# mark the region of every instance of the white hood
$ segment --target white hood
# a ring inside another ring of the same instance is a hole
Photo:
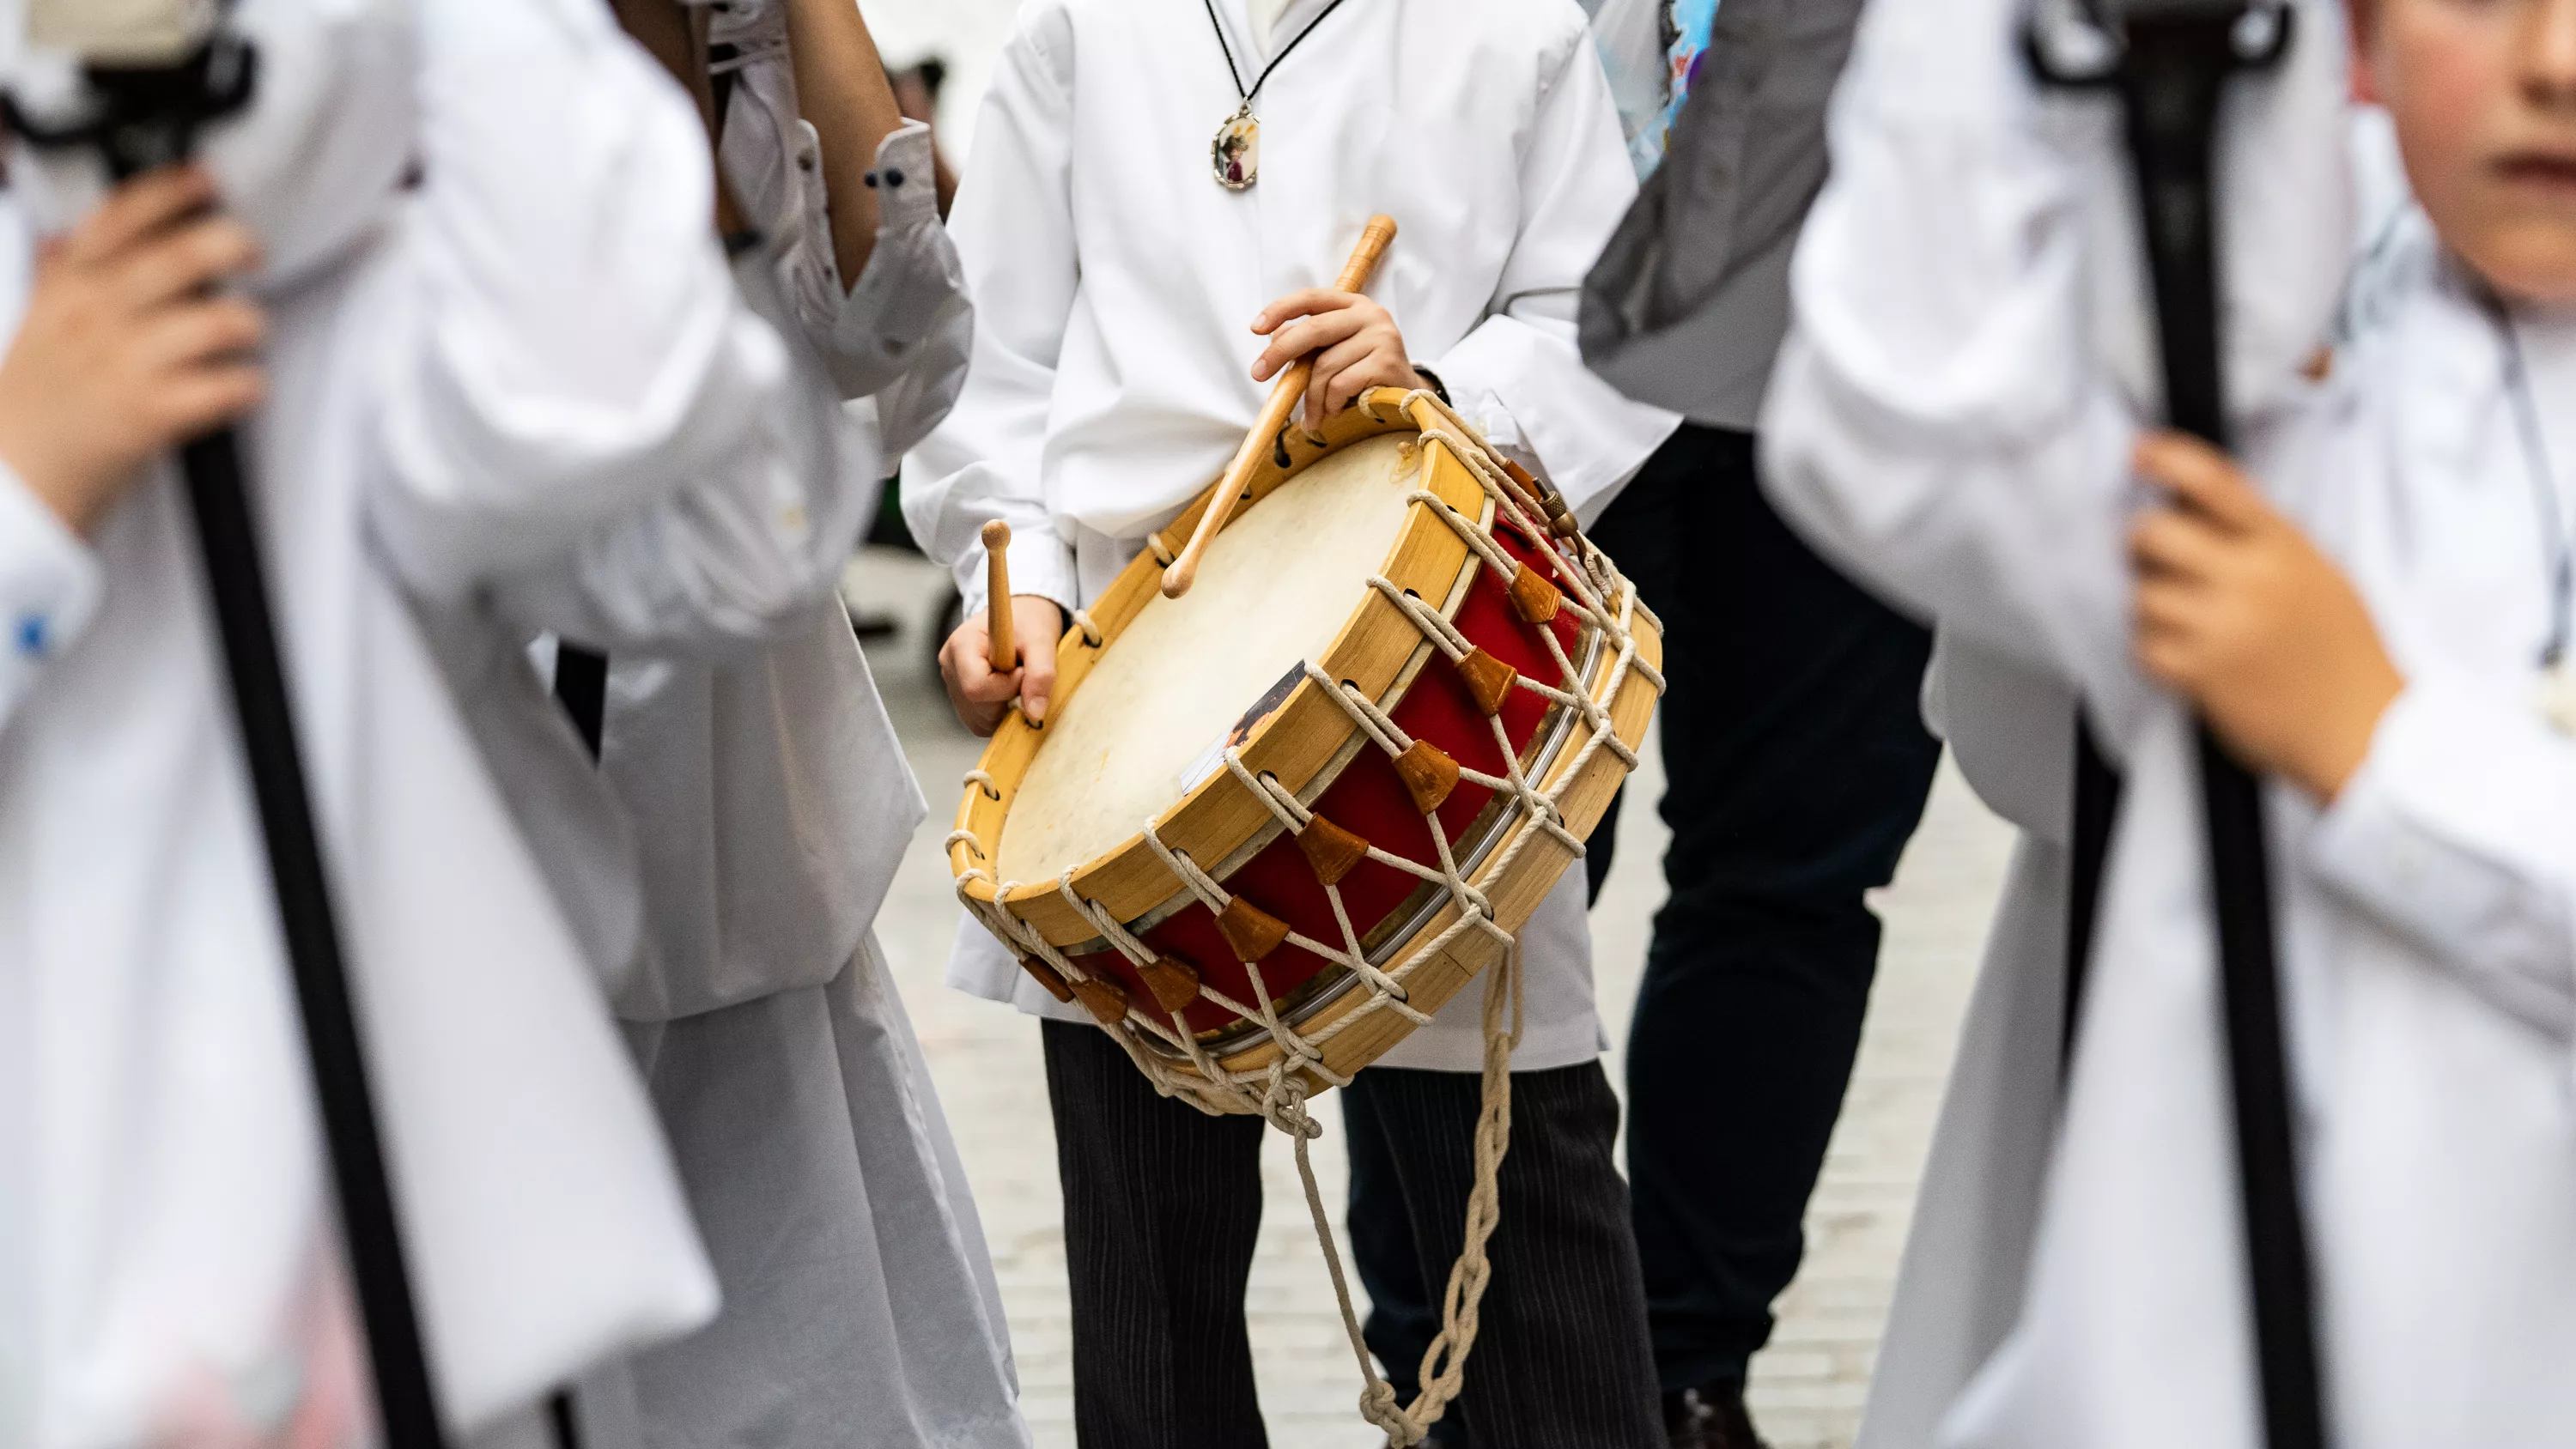
[[[2037,83],[2023,45],[2026,0],[1883,0],[1866,12],[1837,103],[1847,111],[1856,100],[1891,123],[1980,138],[2028,163],[2032,141],[2081,173],[2086,234],[2088,329],[2100,359],[2142,415],[2157,415],[2161,390],[2135,197],[2115,93],[2107,89],[2065,90]],[[2225,363],[2231,409],[2242,416],[2278,399],[2327,332],[2351,252],[2353,185],[2342,139],[2348,116],[2346,25],[2340,0],[2291,0],[2295,28],[2287,55],[2270,71],[2231,81],[2220,121],[2218,241],[2223,279]]]
[[[2275,70],[2231,82],[2220,116],[2217,238],[2223,275],[2224,366],[2231,410],[2243,417],[2276,405],[2326,336],[2350,261],[2356,201],[2343,138],[2349,126],[2346,31],[2342,4],[2293,0],[2294,34]],[[2087,141],[2104,162],[2094,173],[2103,183],[2087,200],[2095,267],[2094,329],[2097,351],[2124,391],[2147,415],[2160,415],[2162,395],[2141,228],[2127,156],[2107,93],[2091,94],[2099,128]]]
[[[403,0],[241,0],[227,7],[226,25],[249,41],[257,56],[254,95],[245,111],[212,125],[200,140],[200,156],[216,177],[228,209],[259,233],[266,259],[252,290],[273,292],[292,285],[366,235],[386,213],[417,153],[417,41]],[[0,0],[0,52],[13,96],[35,117],[48,120],[77,114],[83,101],[75,56],[26,44],[25,0]],[[93,206],[104,185],[104,172],[94,153],[37,149],[21,142],[16,145],[11,172],[25,179],[29,207],[43,230],[60,230]]]

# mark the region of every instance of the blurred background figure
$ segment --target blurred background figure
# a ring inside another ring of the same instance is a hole
[[[247,109],[202,136],[204,170],[156,171],[100,202],[96,158],[12,147],[0,220],[10,338],[0,380],[0,598],[14,627],[0,678],[0,1047],[0,1443],[41,1449],[360,1440],[341,1285],[359,1285],[399,1443],[441,1410],[458,1442],[542,1432],[531,1397],[604,1358],[692,1327],[714,1311],[715,1287],[651,1116],[584,956],[465,721],[509,681],[443,673],[433,612],[467,608],[511,568],[659,496],[654,463],[687,443],[723,451],[761,422],[777,372],[722,325],[734,294],[708,223],[703,140],[684,105],[586,2],[406,7],[249,0],[221,16],[260,60]],[[327,924],[292,938],[296,979],[332,979],[314,936],[343,940],[368,1082],[300,1038],[334,1016],[292,990],[270,832],[301,811],[254,799],[228,682],[199,565],[254,545],[199,547],[171,445],[238,419],[255,537],[299,738],[265,759],[301,757],[332,886]],[[13,97],[49,123],[80,117],[73,67],[19,66],[19,10],[0,29]],[[344,1254],[335,1202],[386,1198],[400,1234],[358,1226]],[[410,1278],[426,1355],[410,1355],[383,1286]],[[379,1176],[343,1125],[372,1106],[390,1168]],[[186,30],[156,68],[166,78],[208,38]],[[569,214],[632,242],[603,256]]]
[[[902,117],[867,25],[848,0],[616,0],[621,23],[697,101],[736,217],[723,222],[744,295],[787,342],[809,411],[824,419],[822,448],[737,449],[699,472],[673,508],[538,572],[528,592],[555,603],[558,690],[633,836],[643,889],[641,965],[613,998],[670,1141],[725,1297],[707,1330],[632,1360],[624,1384],[588,1382],[579,1404],[587,1449],[716,1444],[803,1449],[1024,1449],[1006,1334],[980,1220],[871,923],[924,806],[834,589],[872,510],[887,465],[944,414],[962,384],[973,319],[955,254],[937,217],[928,125]],[[773,407],[773,433],[794,437],[805,410]],[[590,684],[568,689],[586,652]]]

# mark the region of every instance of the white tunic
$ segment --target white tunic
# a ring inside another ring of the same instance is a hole
[[[2126,452],[2141,413],[2096,344],[2106,232],[2084,197],[2111,164],[2107,135],[2003,70],[2013,6],[1916,2],[1872,11],[1836,118],[1834,174],[1794,270],[1798,321],[1765,418],[1773,496],[1834,557],[1962,638],[2041,677],[2072,680],[2127,778],[2069,1089],[2044,1177],[2017,1178],[2008,1148],[2033,1133],[2028,1095],[1980,1094],[2014,1119],[1946,1117],[1926,1191],[1966,1192],[1986,1159],[1992,1219],[1946,1214],[1944,1266],[1918,1244],[1908,1274],[1953,1277],[1959,1319],[1892,1323],[1891,1334],[1951,1333],[1966,1365],[1914,1357],[1881,1396],[1968,1379],[1940,1413],[1872,1433],[1878,1443],[2039,1446],[2259,1445],[2231,1126],[2189,718],[2129,662]],[[2568,1076],[2576,981],[2567,892],[2576,881],[2576,746],[2543,724],[2532,703],[2535,655],[2551,624],[2544,554],[2557,546],[2513,424],[2498,331],[2420,231],[2320,385],[2277,365],[2236,378],[2242,456],[2274,497],[2352,576],[2408,682],[2359,772],[2327,811],[2277,783],[2266,790],[2293,1077],[2333,1435],[2344,1446],[2568,1442],[2576,1422],[2576,1112]],[[2341,162],[2341,119],[2326,105],[2341,69],[2331,8],[2303,5],[2299,22],[2324,44],[2237,114],[2243,128],[2293,179]],[[1966,1070],[2033,1080],[2056,1029],[2049,984],[2027,975],[1983,983],[1978,1010],[1998,1049]],[[2342,276],[2341,221],[2285,238],[2229,212],[2239,244],[2285,279],[2266,323],[2291,340],[2299,290]],[[2522,321],[2554,458],[2576,458],[2576,327]],[[2045,963],[2057,920],[2044,909],[2002,921],[1993,961]],[[2066,868],[2044,844],[2016,862],[2021,879]]]
[[[1296,288],[1330,285],[1372,213],[1393,215],[1401,230],[1368,291],[1392,311],[1414,359],[1439,375],[1470,422],[1546,476],[1589,518],[1676,424],[1675,416],[1625,400],[1583,368],[1573,340],[1578,285],[1635,192],[1612,104],[1580,10],[1568,0],[1347,0],[1271,76],[1254,106],[1263,123],[1258,184],[1229,193],[1210,174],[1209,142],[1239,98],[1199,0],[1039,0],[1025,7],[998,63],[951,222],[982,312],[973,371],[955,413],[906,461],[905,516],[930,555],[953,565],[971,610],[983,604],[982,522],[1008,520],[1013,590],[1084,605],[1226,464],[1268,392],[1248,372],[1265,343],[1247,329],[1261,307]],[[1529,925],[1529,1029],[1515,1063],[1535,1069],[1592,1059],[1600,1046],[1580,888],[1560,887]],[[952,983],[1062,1020],[1089,1020],[1052,1000],[971,923],[961,932]],[[1475,991],[1382,1060],[1392,1065],[1475,1071],[1482,1060]],[[1242,0],[1215,5],[1245,81],[1321,13],[1327,0],[1291,0],[1260,41]]]
[[[423,6],[415,33],[400,6],[251,0],[235,13],[276,66],[261,105],[312,104],[281,165],[228,153],[234,139],[282,140],[261,118],[209,138],[228,197],[293,265],[263,277],[273,399],[243,433],[291,683],[437,1383],[456,1429],[474,1434],[591,1362],[694,1325],[714,1308],[714,1288],[650,1113],[592,979],[433,662],[402,590],[453,598],[679,486],[694,447],[725,453],[786,377],[776,336],[740,315],[706,227],[704,141],[684,102],[593,5]],[[66,534],[14,478],[0,478],[0,596],[10,635],[0,694],[0,1443],[58,1449],[132,1445],[188,1384],[209,1382],[254,1418],[292,1402],[316,1358],[304,1316],[330,1279],[326,1180],[265,866],[175,471],[164,464],[83,541]],[[6,309],[23,306],[34,229],[18,192],[0,215]]]

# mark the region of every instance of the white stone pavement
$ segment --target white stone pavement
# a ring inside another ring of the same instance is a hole
[[[1855,1080],[1809,1215],[1807,1264],[1780,1304],[1781,1327],[1755,1366],[1751,1398],[1760,1426],[1778,1449],[1848,1445],[1857,1420],[1943,1081],[2010,839],[1945,765],[1924,824],[1880,903],[1887,939]],[[957,916],[940,845],[978,745],[947,717],[923,641],[940,571],[906,554],[872,549],[851,570],[853,601],[894,612],[907,625],[901,637],[870,648],[878,678],[932,805],[879,924],[957,1137],[986,1224],[1011,1324],[1026,1407],[1041,1449],[1071,1449],[1070,1344],[1053,1143],[1035,1025],[1008,1008],[967,998],[940,983]],[[1250,1320],[1262,1401],[1276,1449],[1369,1449],[1382,1442],[1356,1415],[1357,1379],[1285,1141],[1273,1133],[1265,1164],[1270,1204],[1250,1285]],[[1642,803],[1660,790],[1653,749],[1623,822],[1616,869],[1594,914],[1601,1000],[1615,1040],[1623,1040],[1653,911],[1661,898],[1662,824]],[[1334,1113],[1315,1154],[1327,1201],[1339,1207],[1346,1175]]]

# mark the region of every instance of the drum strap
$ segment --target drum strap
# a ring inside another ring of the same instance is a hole
[[[1374,1374],[1336,1261],[1333,1274],[1345,1326],[1370,1385],[1363,1395],[1363,1412],[1397,1444],[1418,1443],[1463,1388],[1465,1364],[1478,1332],[1480,1301],[1492,1273],[1486,1245],[1500,1218],[1499,1169],[1509,1146],[1511,1098],[1510,1055],[1520,1042],[1524,1021],[1526,975],[1517,943],[1506,950],[1487,984],[1483,1010],[1485,1046],[1481,1106],[1474,1142],[1475,1176],[1467,1207],[1464,1243],[1443,1297],[1443,1327],[1425,1354],[1419,1370],[1420,1393],[1413,1404],[1395,1413],[1393,1391]],[[1318,1211],[1315,1222],[1331,1263],[1330,1225]],[[1300,1151],[1300,1165],[1312,1209],[1320,1203]],[[1506,993],[1506,976],[1511,1007],[1511,1029],[1502,1029],[1501,1003]]]

